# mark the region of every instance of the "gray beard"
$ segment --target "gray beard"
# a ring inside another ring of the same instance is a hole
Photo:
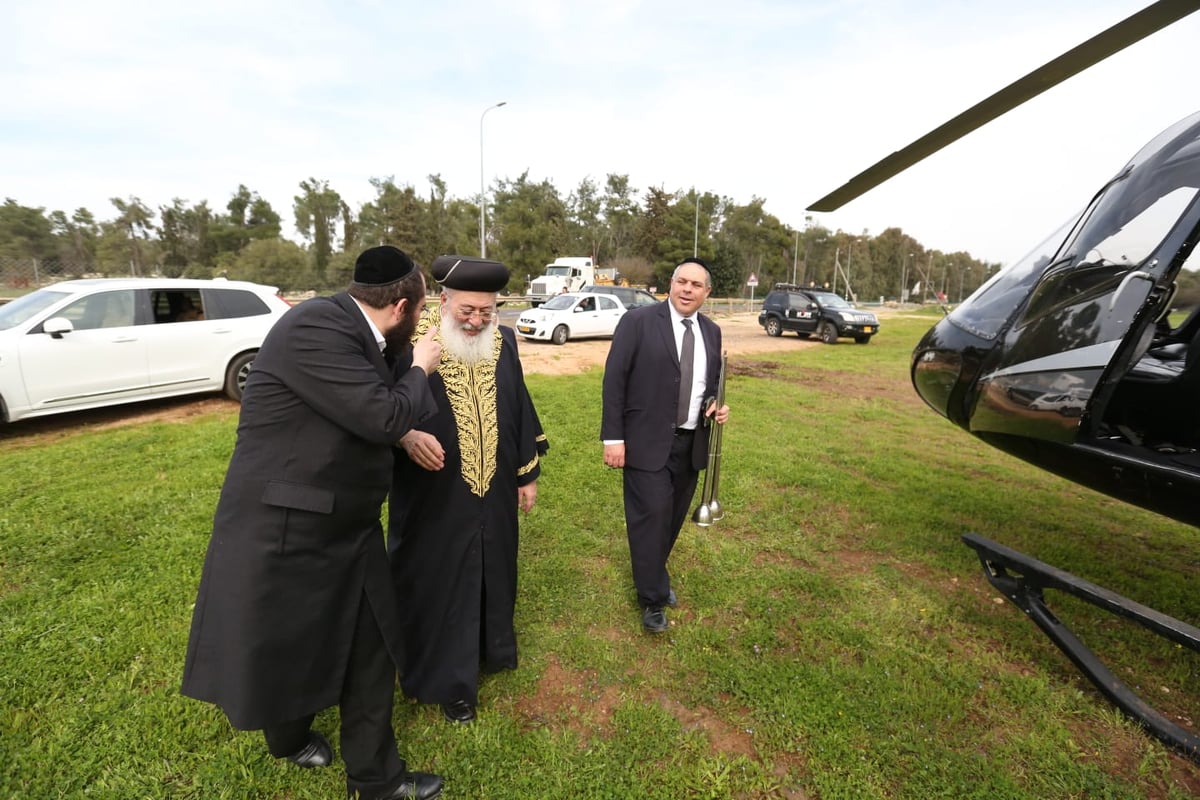
[[[455,359],[468,364],[475,364],[490,358],[492,353],[496,321],[489,322],[476,336],[468,336],[462,329],[461,324],[451,316],[441,318],[440,331],[444,350]]]

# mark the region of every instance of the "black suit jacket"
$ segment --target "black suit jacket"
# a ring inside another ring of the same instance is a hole
[[[677,401],[681,377],[668,300],[656,305],[633,309],[624,315],[617,326],[607,359],[603,383],[602,440],[625,440],[625,464],[635,469],[656,470],[665,467],[676,425]],[[706,351],[705,396],[715,396],[719,378],[721,358],[721,332],[718,326],[702,314],[696,314]],[[693,458],[696,470],[705,467],[708,427],[702,424],[697,432]]]
[[[424,372],[417,368],[393,378],[364,317],[351,297],[344,293],[330,298],[313,298],[292,309],[273,327],[256,357],[245,388],[235,447],[221,492],[195,606],[182,687],[183,694],[221,706],[235,727],[248,730],[295,719],[339,703],[359,605],[365,594],[394,658],[400,655],[399,627],[380,519],[381,506],[392,483],[392,446],[415,424],[437,412]]]

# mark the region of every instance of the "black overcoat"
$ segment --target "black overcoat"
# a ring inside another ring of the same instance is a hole
[[[403,451],[397,448],[395,485],[389,503],[389,548],[398,595],[405,644],[400,683],[406,695],[428,703],[477,702],[478,672],[481,664],[492,669],[516,667],[517,645],[513,622],[517,586],[518,522],[517,489],[539,478],[541,457],[549,447],[524,380],[513,330],[502,326],[496,336],[494,370],[489,364],[470,367],[454,362],[444,349],[441,366],[429,382],[438,407],[437,415],[415,427],[435,435],[445,450],[445,466],[431,473],[412,462]]]
[[[397,378],[386,364],[364,315],[344,292],[331,298],[314,298],[292,309],[274,326],[257,355],[244,392],[236,444],[222,488],[195,606],[182,686],[183,694],[221,706],[236,729],[254,729],[303,717],[339,703],[359,604],[369,602],[394,660],[399,660],[399,631],[380,518],[392,474],[392,445],[417,422],[436,412],[424,372],[413,368]]]

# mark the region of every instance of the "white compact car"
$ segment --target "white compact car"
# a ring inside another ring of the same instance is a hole
[[[52,284],[0,306],[0,418],[9,422],[56,413],[193,393],[222,391],[239,401],[252,361],[269,329],[291,307],[274,288],[244,281],[132,278],[75,280]]]
[[[561,346],[571,338],[612,337],[619,319],[627,310],[623,304],[612,295],[596,293],[566,293],[555,296],[538,307],[521,313],[516,324],[516,332],[526,338],[537,340],[549,340]]]

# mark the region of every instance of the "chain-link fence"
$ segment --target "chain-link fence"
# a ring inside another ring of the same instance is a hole
[[[116,277],[134,274],[129,270],[121,271],[112,269],[101,271],[95,264],[64,259],[39,259],[6,257],[0,256],[0,288],[17,291],[35,288],[59,281],[87,277]]]

